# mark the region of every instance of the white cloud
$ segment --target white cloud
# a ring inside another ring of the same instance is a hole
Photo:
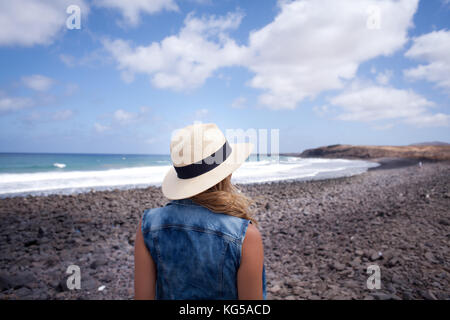
[[[229,87],[230,85],[230,83],[232,79],[230,75],[224,75],[223,73],[219,73],[218,75],[217,73],[217,78],[222,80],[224,81],[226,86]]]
[[[423,97],[410,90],[401,90],[392,88],[375,86],[367,87],[356,87],[342,93],[329,100],[332,105],[343,107],[344,112],[337,117],[341,120],[371,121],[387,119],[406,118],[413,116],[417,116],[424,113],[427,107],[433,106],[433,103],[427,100]]]
[[[53,121],[65,121],[71,119],[75,114],[72,110],[68,109],[63,109],[65,110],[60,110],[53,112],[40,112],[34,111],[22,117],[23,122],[29,125],[32,125],[38,123],[47,123]]]
[[[65,95],[70,96],[77,92],[79,90],[79,86],[77,84],[73,83],[70,83],[65,86]]]
[[[114,119],[121,123],[125,123],[136,120],[137,116],[137,114],[136,113],[128,112],[122,109],[119,109],[115,111],[113,115]]]
[[[247,99],[247,98],[241,96],[241,97],[236,98],[232,103],[231,105],[232,107],[237,109],[241,109],[246,107]]]
[[[76,61],[75,57],[67,54],[60,54],[59,57],[62,62],[67,66],[70,67],[74,67],[76,65]]]
[[[415,125],[419,127],[428,127],[449,126],[450,124],[450,115],[441,113],[436,113],[438,114],[425,114],[415,117],[408,118],[405,122]]]
[[[374,129],[380,131],[382,131],[390,129],[394,127],[394,124],[392,123],[386,123],[388,124],[380,125],[376,125],[372,127]]]
[[[140,113],[143,115],[149,113],[151,110],[151,108],[146,106],[141,106],[139,109]]]
[[[38,112],[35,111],[28,114],[22,118],[22,120],[25,124],[29,125],[34,124],[42,119],[41,114]]]
[[[10,97],[1,95],[0,98],[0,113],[6,113],[20,110],[26,108],[30,107],[34,104],[32,99],[28,98],[20,97]]]
[[[251,32],[247,46],[240,46],[227,35],[228,31],[238,27],[242,18],[242,13],[233,13],[223,17],[212,16],[197,18],[191,13],[186,17],[184,26],[177,35],[167,37],[160,42],[155,42],[149,45],[134,47],[124,40],[104,41],[104,46],[113,56],[122,72],[122,78],[127,81],[132,81],[136,73],[150,74],[152,84],[158,88],[181,90],[199,87],[219,68],[230,66],[244,66],[255,74],[248,84],[252,87],[265,91],[259,98],[260,103],[274,109],[294,109],[304,98],[313,98],[323,91],[343,88],[345,81],[354,78],[360,64],[381,55],[390,55],[401,48],[408,40],[407,33],[412,24],[412,18],[417,9],[418,0],[340,0],[298,0],[298,1],[279,1],[280,12],[273,21],[261,29]],[[381,27],[377,29],[368,28],[369,9],[374,6],[380,9]]]
[[[387,85],[390,81],[393,75],[393,71],[391,70],[386,70],[383,72],[381,72],[377,74],[376,80],[379,84],[383,85]]]
[[[208,115],[209,113],[208,109],[204,108],[196,110],[195,114],[195,118],[198,119],[202,119]]]
[[[94,123],[94,129],[100,133],[112,130],[125,130],[128,128],[135,128],[137,125],[146,124],[146,120],[152,121],[157,118],[153,117],[153,120],[151,119],[150,114],[151,108],[146,106],[141,106],[137,112],[133,112],[127,111],[123,109],[118,109],[111,113],[106,114],[102,115],[101,119],[107,119],[108,124],[102,123]]]
[[[154,42],[147,46],[132,47],[130,43],[120,39],[112,41],[108,40],[103,41],[105,47],[112,55],[118,64],[118,68],[122,71],[122,79],[132,82],[134,74],[141,73],[150,75],[152,84],[158,88],[181,90],[195,88],[201,86],[207,78],[211,76],[216,69],[227,66],[236,65],[243,55],[246,48],[237,46],[234,40],[228,37],[227,32],[238,27],[242,18],[242,13],[231,13],[223,17],[212,16],[199,18],[189,13],[184,22],[184,26],[177,35],[167,37],[160,42]]]
[[[178,11],[178,7],[174,0],[96,0],[94,3],[96,6],[104,8],[111,8],[116,9],[120,11],[123,17],[125,24],[132,26],[136,26],[139,24],[141,15],[143,13],[149,14],[153,14],[164,10],[171,11]]]
[[[330,111],[330,107],[328,105],[325,105],[321,106],[314,106],[312,109],[318,116],[323,117],[327,115],[329,115]]]
[[[54,82],[52,79],[45,76],[36,74],[37,75],[25,76],[27,77],[22,77],[22,81],[25,86],[33,90],[37,91],[41,91],[41,92],[49,90],[51,86],[52,86]]]
[[[381,1],[361,0],[336,1],[332,0],[304,0],[302,1],[282,1],[280,5],[281,11],[272,22],[259,30],[251,33],[249,43],[251,54],[246,64],[255,74],[250,82],[250,86],[266,91],[260,98],[260,103],[275,109],[294,109],[304,98],[313,98],[322,91],[343,88],[343,80],[354,78],[359,64],[381,55],[390,55],[403,46],[407,40],[407,31],[412,25],[412,18],[417,9],[418,0]],[[380,9],[381,29],[367,28],[368,10],[372,5]]]
[[[64,30],[67,17],[66,8],[70,5],[78,5],[81,9],[81,16],[85,18],[90,10],[83,0],[18,0],[8,1],[0,1],[0,46],[10,46],[14,45],[23,46],[30,46],[44,44],[50,44],[60,32]]]
[[[121,125],[125,125],[142,120],[143,120],[145,116],[149,113],[150,109],[151,108],[145,107],[141,107],[138,112],[129,112],[122,109],[120,109],[116,110],[113,114],[113,120]]]
[[[414,80],[422,79],[436,83],[437,86],[446,89],[450,89],[450,30],[438,30],[415,38],[412,47],[404,55],[409,58],[429,62],[425,65],[420,65],[414,68],[408,69],[404,71],[405,76]]]
[[[213,1],[211,0],[187,0],[189,1],[197,4],[206,5],[212,5],[213,3]]]
[[[104,48],[101,47],[81,56],[75,56],[68,54],[60,54],[59,59],[68,67],[74,67],[78,66],[94,68],[98,68],[99,66],[103,66],[112,63],[113,61]]]
[[[110,127],[96,122],[95,124],[94,122],[94,128],[98,133],[102,133],[106,131],[110,130]]]
[[[66,110],[62,110],[54,112],[52,116],[52,120],[58,121],[62,121],[67,120],[73,117],[74,113],[73,111],[69,109],[64,109]]]
[[[410,124],[421,126],[440,126],[448,124],[449,115],[439,114],[431,114],[429,108],[435,105],[433,102],[410,90],[404,90],[384,86],[368,85],[362,85],[356,82],[348,89],[329,100],[331,105],[341,108],[343,112],[337,115],[337,119],[341,120],[354,121],[371,122],[381,120],[389,120],[398,119]]]

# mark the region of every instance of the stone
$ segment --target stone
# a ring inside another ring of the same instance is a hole
[[[13,292],[21,299],[25,299],[31,294],[31,290],[25,287],[22,287],[18,289]]]
[[[276,294],[277,293],[281,290],[281,287],[278,285],[274,285],[273,287],[269,288],[269,291]]]
[[[13,280],[12,282],[13,288],[17,289],[22,287],[26,287],[31,288],[33,283],[36,281],[36,280],[33,274],[29,272],[23,272],[25,273],[20,273],[15,276],[12,278]]]
[[[41,225],[38,230],[38,238],[40,238],[44,237],[45,233],[46,235],[46,231]]]
[[[414,300],[414,297],[412,293],[408,291],[406,291],[402,293],[403,299],[406,300]]]
[[[38,245],[39,243],[38,239],[31,239],[33,240],[26,241],[24,244],[25,247],[29,247],[34,245]]]
[[[375,292],[377,293],[372,293],[372,296],[377,300],[393,300],[393,298],[391,294],[384,293],[382,292]]]
[[[7,274],[1,273],[0,276],[0,291],[3,291],[13,287],[13,278]]]
[[[100,257],[102,258],[99,258],[93,261],[90,266],[91,269],[97,269],[99,267],[107,264],[107,262],[106,258]]]
[[[424,253],[426,254],[424,255],[427,260],[431,262],[435,263],[436,261],[433,254],[430,252],[426,252],[428,253]]]
[[[336,262],[333,264],[333,268],[338,271],[341,271],[345,269],[345,265],[338,262]]]
[[[358,257],[354,258],[349,264],[353,267],[356,268],[360,266],[362,262],[362,261],[360,257]]]
[[[338,296],[334,296],[333,299],[334,300],[349,300],[352,298],[346,295],[336,295]]]
[[[57,292],[63,292],[70,291],[70,290],[67,286],[67,280],[65,277],[58,282],[57,283],[55,287],[56,287]],[[54,283],[53,285],[55,285]]]
[[[435,295],[430,291],[432,290],[420,290],[420,293],[423,298],[427,300],[438,300]]]
[[[394,267],[395,266],[400,264],[400,260],[396,257],[392,257],[386,264],[387,267],[390,268]]]
[[[87,278],[81,278],[81,288],[82,290],[93,291],[97,290],[99,286],[98,287],[98,282],[94,279],[89,277]]]
[[[375,261],[382,258],[382,253],[380,252],[373,252],[370,257],[371,262],[372,261]]]

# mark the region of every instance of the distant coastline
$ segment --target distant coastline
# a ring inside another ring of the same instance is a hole
[[[305,158],[322,158],[337,159],[335,158],[346,159],[377,160],[389,158],[394,159],[413,159],[419,161],[450,161],[450,144],[433,142],[434,143],[423,143],[405,146],[379,146],[357,145],[349,145],[339,144],[319,147],[305,150],[299,153],[287,153],[282,155],[291,156],[295,156]]]

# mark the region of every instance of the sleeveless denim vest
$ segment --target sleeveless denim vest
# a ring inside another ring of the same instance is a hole
[[[229,215],[215,213],[204,207],[196,204],[190,198],[181,200],[173,200],[163,207],[145,210],[142,219],[142,231],[146,246],[149,251],[156,266],[157,273],[156,286],[156,299],[222,299],[233,300],[238,299],[237,282],[237,273],[240,263],[242,246],[248,225],[251,221]],[[265,269],[263,266],[263,298],[266,299],[266,288]]]

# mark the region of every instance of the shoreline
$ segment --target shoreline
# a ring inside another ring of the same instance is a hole
[[[160,188],[160,185],[156,184],[150,185],[127,185],[111,187],[87,187],[74,190],[68,189],[57,189],[53,191],[34,191],[21,193],[0,194],[0,199],[19,198],[33,198],[37,197],[60,196],[77,195],[86,193],[107,192],[120,192],[126,190],[154,188]],[[364,159],[351,159],[341,158],[344,160],[360,160],[379,164],[377,165],[379,166],[367,168],[365,172],[376,170],[395,169],[418,165],[420,161],[424,164],[427,163],[435,163],[439,162],[446,163],[450,163],[450,161],[444,160],[436,160],[432,161],[427,159],[403,158],[386,158]],[[330,177],[328,173],[319,173],[318,176],[287,179],[262,181],[258,182],[236,183],[240,185],[260,185],[285,182],[289,183],[297,181],[307,181],[330,180],[362,174],[363,172],[359,173],[349,174],[343,174],[342,176]],[[299,157],[299,154],[279,154],[285,156]],[[48,192],[52,192],[53,193],[44,194]]]
[[[387,170],[371,170],[355,176],[324,180],[239,184],[239,188],[256,201],[255,215],[264,241],[268,299],[450,299],[450,251],[449,247],[450,163],[436,162],[419,166],[383,167]],[[150,187],[143,189],[100,191],[78,194],[0,198],[0,299],[131,299],[133,295],[133,252],[135,230],[144,209],[165,205],[168,200],[164,198],[159,187]],[[365,288],[367,277],[366,269],[368,264],[379,264],[382,271],[382,289],[373,291]],[[67,279],[66,270],[70,264],[80,265],[82,275],[81,290],[68,291],[64,284]],[[96,290],[102,285],[107,287],[102,291]]]
[[[380,164],[380,166],[372,168],[369,168],[369,171],[373,170],[377,170],[394,169],[403,168],[413,166],[419,166],[419,163],[422,163],[422,165],[436,163],[450,164],[450,160],[433,160],[422,158],[378,158],[372,160]]]
[[[8,193],[0,194],[0,199],[18,198],[25,198],[46,197],[56,195],[64,196],[71,195],[75,195],[87,193],[106,192],[120,192],[126,190],[154,188],[160,188],[160,184],[140,185],[126,185],[107,187],[109,186],[95,187],[86,187],[73,189],[71,188],[66,188],[50,190],[36,191],[32,191],[17,193]],[[232,182],[239,185],[268,184],[282,182],[286,182],[288,183],[298,181],[310,181],[336,179],[361,174],[374,168],[365,168],[366,171],[349,173],[343,171],[334,176],[334,173],[330,172],[320,172],[314,176],[308,176],[296,178],[265,180],[267,181],[245,182]],[[364,160],[363,161],[375,163],[377,161],[370,161]],[[386,164],[378,163],[380,167]],[[355,161],[359,159],[351,159]]]
[[[56,195],[65,195],[107,191],[117,191],[137,189],[144,189],[150,187],[160,187],[164,172],[161,172],[160,181],[144,170],[139,176],[135,174],[130,176],[124,175],[123,177],[119,174],[118,178],[102,180],[115,170],[127,170],[146,169],[150,167],[128,167],[120,169],[95,171],[91,177],[88,171],[49,172],[49,177],[41,175],[48,172],[12,173],[19,176],[14,178],[6,177],[6,181],[0,184],[0,199],[16,197],[34,197]],[[281,159],[280,166],[279,171],[271,173],[270,169],[266,172],[265,166],[252,168],[244,177],[236,176],[231,182],[241,184],[252,184],[269,183],[277,181],[305,181],[330,179],[359,174],[377,164],[371,161],[353,159],[353,164],[345,164],[338,167],[333,158],[328,166],[320,167],[321,158],[315,159],[319,163],[316,167],[307,161],[294,168],[284,167],[285,164],[290,164],[290,162],[284,163]],[[60,177],[55,175],[65,173],[72,176]],[[82,175],[87,181],[81,180]],[[126,179],[117,183],[122,178]],[[297,159],[301,162],[305,159]],[[33,177],[35,173],[39,177]],[[101,178],[97,181],[97,175]],[[250,170],[245,168],[243,170]]]

